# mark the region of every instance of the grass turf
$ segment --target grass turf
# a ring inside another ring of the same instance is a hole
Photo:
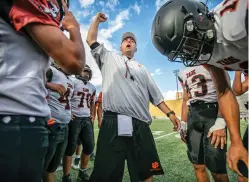
[[[179,133],[172,133],[172,123],[168,120],[153,120],[151,127],[155,140],[157,148],[161,163],[163,167],[165,174],[160,176],[155,176],[154,179],[155,182],[192,182],[196,181],[194,171],[192,165],[189,161],[186,152],[186,145],[178,138],[175,136]],[[228,169],[228,173],[230,182],[238,181],[236,175]],[[71,171],[71,175],[73,179],[73,182],[77,180],[78,171],[73,169]],[[123,182],[130,182],[128,171],[126,167],[124,175]],[[62,170],[56,172],[56,182],[60,182],[62,178]],[[246,121],[241,121],[241,131],[242,135],[243,135],[247,125]],[[89,175],[91,174],[93,167],[93,162],[91,161],[89,162],[88,171]],[[95,140],[97,140],[98,132],[97,125],[95,125]],[[211,175],[210,176],[212,182],[213,182]],[[228,144],[229,146],[229,141]]]

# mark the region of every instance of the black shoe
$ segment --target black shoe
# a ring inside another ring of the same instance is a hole
[[[95,154],[93,152],[90,156],[90,160],[93,161],[95,160]]]
[[[62,181],[63,182],[72,182],[72,179],[70,174],[67,176],[63,176]]]
[[[75,158],[72,166],[74,169],[79,169],[80,159],[81,158]]]
[[[78,174],[78,176],[77,181],[80,182],[88,182],[89,180],[89,175],[88,175],[86,170],[82,171],[81,169]]]

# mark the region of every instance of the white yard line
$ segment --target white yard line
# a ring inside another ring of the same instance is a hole
[[[171,135],[175,133],[178,133],[176,132],[172,132],[170,133],[169,133],[165,135],[164,135],[154,138],[155,140],[158,139]]]
[[[161,135],[161,133],[165,132],[163,131],[152,131],[152,134],[155,135]]]

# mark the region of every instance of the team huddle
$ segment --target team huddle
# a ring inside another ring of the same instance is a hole
[[[132,32],[123,33],[120,44],[121,54],[107,50],[104,44],[97,41],[99,24],[106,22],[108,18],[102,13],[98,13],[93,19],[85,39],[102,74],[102,92],[97,100],[96,95],[96,88],[89,82],[92,77],[92,70],[86,63],[85,49],[80,32],[80,26],[69,9],[69,0],[1,0],[0,5],[0,143],[0,182],[54,182],[58,165],[63,164],[63,182],[72,182],[70,173],[73,163],[79,170],[77,180],[83,182],[122,182],[126,160],[131,182],[153,182],[153,176],[164,174],[150,126],[152,119],[149,112],[149,102],[159,108],[169,119],[172,123],[174,131],[180,131],[181,139],[186,143],[189,160],[193,165],[198,182],[210,181],[206,168],[210,171],[215,182],[229,182],[226,166],[238,174],[238,182],[248,181],[248,127],[242,140],[240,132],[240,115],[238,103],[235,97],[248,91],[248,0],[224,0],[211,11],[203,2],[192,0],[169,0],[157,11],[152,26],[152,41],[157,50],[170,61],[182,63],[187,67],[177,75],[184,92],[181,121],[175,115],[174,108],[169,108],[165,102],[162,94],[144,65],[140,64],[134,57],[137,50],[138,41]],[[99,132],[93,171],[89,177],[87,173],[88,162],[93,153],[95,145],[93,123],[96,113],[95,101],[99,104],[97,113],[98,117]],[[230,87],[230,80],[226,70],[236,71],[233,88]],[[227,151],[227,129],[229,133],[231,143]],[[75,151],[78,162],[72,160]],[[64,35],[63,30],[69,32],[69,38]],[[241,82],[241,72],[246,80]],[[80,144],[83,148],[80,156]],[[248,102],[244,105],[248,108]]]

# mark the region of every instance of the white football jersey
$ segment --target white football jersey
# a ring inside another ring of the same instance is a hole
[[[90,105],[91,101],[94,101],[96,90],[95,86],[88,82],[86,84],[82,81],[76,78],[72,78],[74,77],[70,78],[73,80],[74,84],[74,94],[71,100],[72,104],[72,114],[78,117],[90,117]]]
[[[215,20],[215,27],[217,35],[217,41],[214,45],[214,50],[211,58],[208,64],[228,70],[248,70],[248,37],[246,29],[246,17],[248,10],[248,0],[225,0],[214,8],[213,12]]]
[[[64,86],[66,90],[65,94],[62,97],[58,92],[48,89],[48,97],[47,95],[48,104],[51,110],[51,117],[54,118],[57,123],[69,123],[71,119],[71,108],[72,106],[70,100],[73,94],[73,90],[74,88],[72,80],[62,72],[51,66],[50,67],[50,68],[53,74],[52,78],[51,83],[60,84]]]
[[[248,92],[247,92],[242,95],[237,97],[238,103],[239,103],[240,111],[242,111],[247,112],[248,108]]]
[[[191,105],[189,104],[198,101],[203,101],[209,103],[217,102],[216,90],[211,77],[208,71],[201,65],[200,66],[192,67],[187,67],[179,72],[178,78],[181,83],[186,89],[188,93],[189,101],[188,99],[187,105]]]

